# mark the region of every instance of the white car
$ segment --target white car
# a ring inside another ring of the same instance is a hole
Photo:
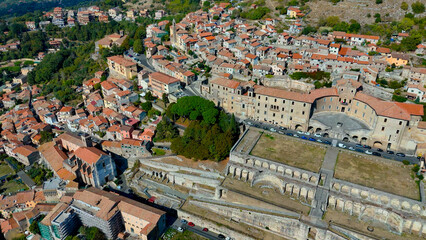
[[[323,136],[319,133],[315,133],[314,136],[317,137],[321,137]]]
[[[367,151],[366,149],[365,154],[372,155],[372,152],[368,150]]]
[[[183,232],[185,230],[181,227],[178,227],[177,230],[179,232]]]
[[[276,129],[274,128],[270,128],[271,133],[272,132],[276,132]]]
[[[304,132],[302,131],[297,131],[298,134],[304,134]]]
[[[312,135],[308,132],[305,132],[304,135],[308,136]]]
[[[355,148],[351,146],[347,149],[354,151],[355,149]]]
[[[324,142],[320,139],[315,140],[320,143]]]
[[[338,146],[340,148],[346,148],[346,145],[342,144],[344,143],[339,143]]]

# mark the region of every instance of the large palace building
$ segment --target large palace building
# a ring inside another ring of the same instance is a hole
[[[365,144],[386,150],[403,151],[414,154],[419,146],[426,141],[424,130],[425,122],[421,122],[423,114],[423,105],[384,101],[368,95],[362,92],[362,84],[353,80],[343,79],[338,81],[334,87],[313,90],[308,93],[303,93],[256,85],[252,82],[242,82],[221,78],[212,80],[208,84],[202,86],[203,95],[213,101],[227,112],[232,113],[241,118],[265,122],[298,130],[322,133],[334,138]]]

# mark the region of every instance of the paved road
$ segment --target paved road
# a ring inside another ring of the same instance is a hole
[[[173,224],[172,226],[174,229],[178,229],[180,227],[185,230],[187,230],[197,234],[208,239],[215,240],[217,240],[222,239],[218,237],[219,234],[209,231],[203,231],[203,228],[205,227],[195,225],[194,227],[189,226],[186,222],[182,222],[182,220],[181,219],[177,219]]]
[[[138,54],[138,56],[134,53],[132,49],[131,49],[124,54],[128,56],[128,57],[132,56],[133,59],[140,62],[140,66],[141,65],[146,68],[150,71],[155,72],[155,68],[152,65],[147,59],[145,54]]]

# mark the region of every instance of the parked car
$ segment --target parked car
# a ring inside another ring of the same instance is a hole
[[[252,125],[253,125],[251,122],[247,121],[246,123],[251,126]]]
[[[274,128],[270,128],[271,133],[272,132],[276,132],[276,129]]]
[[[383,152],[383,150],[379,148],[377,148],[377,152]]]
[[[315,133],[314,136],[317,137],[321,137],[323,136],[319,133]]]
[[[219,233],[218,238],[223,239],[225,239],[225,236],[222,234],[220,234]]]
[[[364,145],[358,144],[356,144],[356,147],[362,148],[363,146]]]
[[[315,140],[320,143],[322,143],[324,142],[320,139]]]
[[[189,221],[188,226],[194,227],[196,225],[194,223],[190,222]]]
[[[307,137],[302,135],[300,138],[305,140],[309,139]]]
[[[290,136],[294,136],[293,135],[292,133],[286,133],[286,135]]]
[[[297,131],[298,134],[304,134],[304,132],[302,131]]]
[[[183,220],[182,218],[181,223],[186,224],[188,223],[188,221],[184,219]]]
[[[289,130],[287,128],[283,127],[279,127],[280,130],[285,130],[283,131]]]
[[[367,145],[363,145],[363,148],[370,149],[371,149],[371,147]]]
[[[400,157],[404,157],[407,156],[403,153],[396,153],[396,156]]]
[[[315,143],[316,139],[311,137],[307,140],[312,141],[314,141]]]
[[[208,232],[208,228],[203,228],[202,231],[207,232]]]
[[[355,149],[355,148],[351,146],[349,147],[348,148],[348,149],[354,151]]]
[[[372,155],[377,156],[381,156],[381,154],[377,152],[372,152]]]
[[[299,135],[295,134],[294,134],[293,137],[297,137],[298,139]]]
[[[330,145],[331,145],[331,142],[327,140],[325,140],[324,143]]]
[[[394,154],[394,151],[389,150],[385,151],[389,154]]]
[[[356,148],[355,151],[362,153],[364,153],[364,150],[362,149]]]
[[[308,132],[304,132],[305,135],[309,136],[312,135]]]
[[[278,131],[279,134],[286,134],[282,131]]]
[[[338,147],[341,148],[347,148],[345,147],[347,146],[342,143],[338,143]]]
[[[367,150],[363,153],[370,155],[372,155],[372,152],[368,150]]]

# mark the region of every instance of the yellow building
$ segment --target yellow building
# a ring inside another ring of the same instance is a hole
[[[396,53],[392,53],[387,56],[386,60],[388,64],[389,65],[393,65],[394,63],[396,67],[403,66],[408,64],[409,58],[407,55],[403,54]]]
[[[132,62],[133,61],[128,60],[121,56],[113,56],[107,58],[108,62],[108,66],[110,71],[110,73],[123,77],[127,79],[132,79],[132,78],[137,76],[137,70],[136,63]]]

